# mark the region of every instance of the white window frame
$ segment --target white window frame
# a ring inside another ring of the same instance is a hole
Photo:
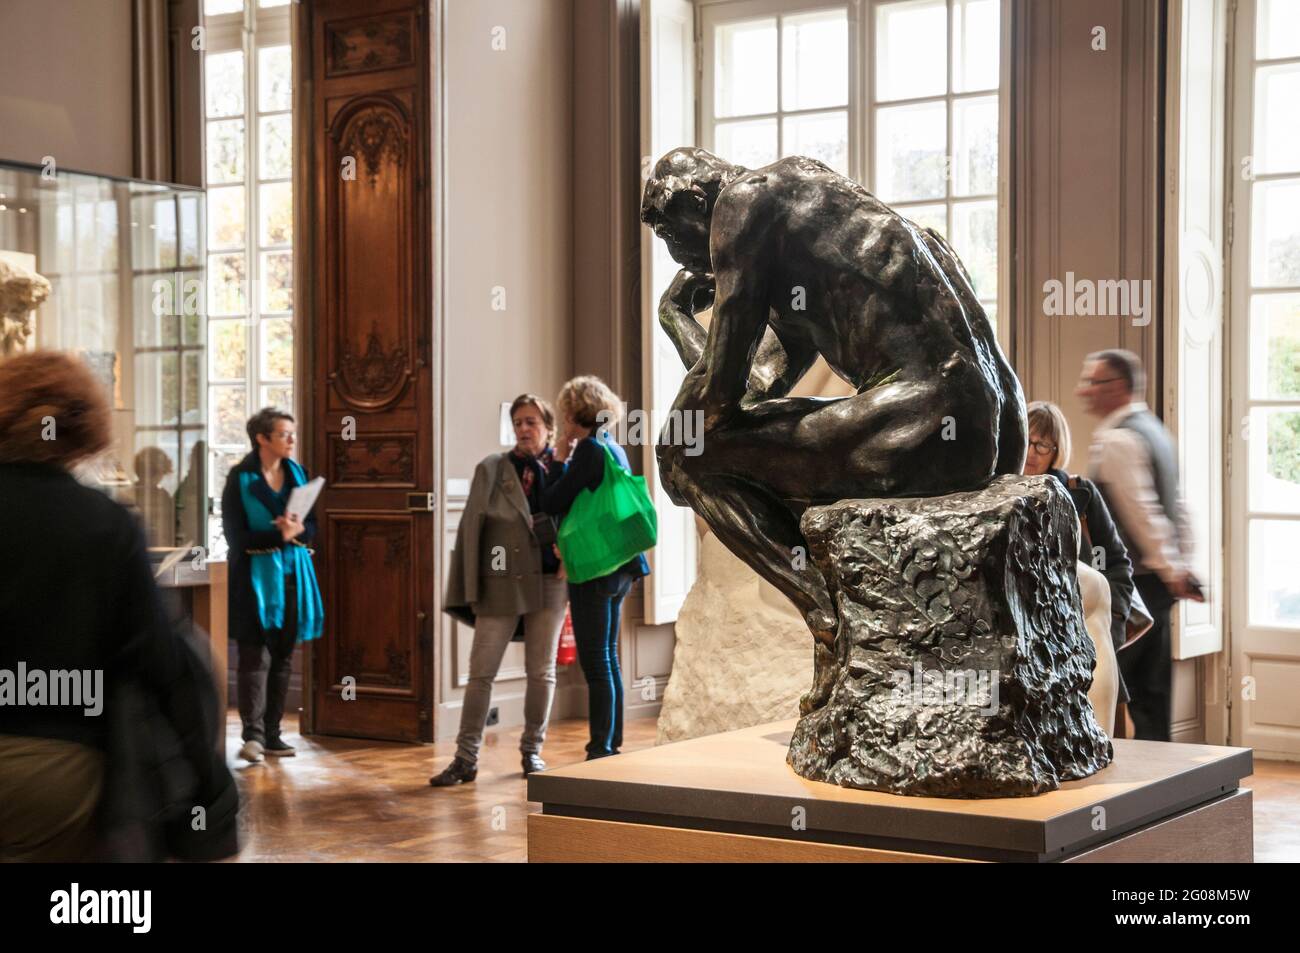
[[[1229,743],[1254,747],[1261,756],[1295,759],[1300,753],[1300,725],[1277,717],[1287,706],[1278,702],[1279,670],[1300,664],[1300,628],[1252,621],[1250,617],[1250,525],[1253,520],[1266,519],[1293,523],[1300,540],[1300,515],[1252,510],[1249,495],[1252,446],[1257,446],[1265,435],[1250,436],[1245,425],[1253,408],[1300,409],[1300,399],[1278,400],[1250,398],[1251,303],[1254,297],[1300,292],[1300,286],[1254,286],[1251,265],[1253,192],[1258,183],[1285,180],[1300,182],[1300,172],[1243,174],[1242,161],[1254,153],[1255,70],[1260,64],[1300,63],[1300,56],[1279,59],[1255,60],[1256,0],[1236,0],[1229,15],[1233,22],[1232,117],[1228,157],[1229,223],[1230,379],[1228,425],[1228,490],[1225,509],[1230,553],[1228,580],[1231,660],[1227,681],[1228,703],[1231,707]],[[1294,690],[1296,680],[1293,675],[1283,690]]]
[[[243,378],[246,411],[251,415],[263,405],[262,394],[267,387],[289,387],[295,405],[299,396],[292,377],[272,377],[263,367],[261,343],[262,320],[288,320],[297,334],[296,306],[286,312],[262,313],[262,253],[282,251],[294,252],[294,243],[262,245],[260,227],[260,186],[278,183],[293,184],[293,159],[285,177],[263,179],[260,174],[260,119],[277,115],[292,115],[294,109],[261,111],[258,96],[258,53],[262,48],[288,45],[292,48],[292,5],[261,7],[256,0],[245,0],[243,12],[204,17],[204,56],[241,50],[244,57],[244,165],[245,239],[242,249],[245,267],[245,315],[241,316],[208,316],[209,350],[213,353],[212,333],[221,322],[242,322],[245,326],[246,365]],[[239,379],[208,377],[209,454],[247,452],[248,445],[217,444],[216,406],[212,388],[227,387],[240,383]],[[209,492],[219,506],[222,487],[214,484],[218,468],[209,466]],[[209,122],[238,116],[208,118],[204,99],[205,189],[207,128]],[[240,249],[207,249],[207,255],[238,254]],[[219,538],[219,522],[214,521],[209,537],[214,541]],[[298,416],[295,406],[284,408]],[[213,183],[210,188],[222,188],[223,183]]]
[[[699,80],[697,88],[698,139],[702,147],[714,151],[716,125],[742,119],[777,118],[778,156],[784,138],[783,117],[832,111],[842,107],[821,107],[805,110],[782,110],[781,39],[777,36],[777,113],[719,117],[714,114],[715,37],[718,26],[744,21],[838,9],[847,10],[850,36],[848,63],[848,176],[875,193],[875,167],[874,130],[879,109],[897,106],[943,102],[946,109],[946,145],[950,174],[946,177],[945,194],[941,197],[888,203],[905,216],[909,208],[943,205],[950,235],[955,206],[993,201],[998,213],[997,294],[980,296],[981,302],[997,309],[994,324],[1002,348],[1009,353],[1011,316],[1008,308],[1010,243],[1008,163],[1011,155],[1009,129],[1009,45],[1010,1],[1002,0],[999,6],[999,83],[992,89],[958,93],[953,91],[953,8],[960,0],[946,0],[947,13],[945,93],[908,99],[877,101],[874,56],[877,9],[911,1],[905,0],[697,0],[697,60]],[[998,104],[998,190],[993,193],[957,196],[953,194],[953,126],[954,102],[997,96]]]

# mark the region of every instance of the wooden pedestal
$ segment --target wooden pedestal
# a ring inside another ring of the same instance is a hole
[[[1098,774],[1037,797],[975,800],[907,797],[849,789],[799,778],[784,761],[794,720],[720,734],[530,775],[527,797],[544,805],[528,819],[529,861],[650,862],[731,861],[967,862],[974,861],[1067,862],[1249,862],[1253,860],[1252,798],[1238,782],[1253,771],[1251,749],[1115,739],[1115,762]]]

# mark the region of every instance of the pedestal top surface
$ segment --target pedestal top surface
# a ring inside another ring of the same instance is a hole
[[[802,806],[809,827],[860,835],[983,846],[991,849],[1048,853],[1074,850],[1108,830],[1129,829],[1236,788],[1240,779],[1252,773],[1252,749],[1231,747],[1114,739],[1114,763],[1087,779],[1065,783],[1056,791],[1025,798],[970,799],[913,797],[853,789],[800,778],[784,761],[796,720],[792,719],[656,747],[534,774],[528,778],[529,800],[542,802],[549,813],[574,808],[616,815],[647,815],[672,823],[673,818],[789,827],[792,809]]]

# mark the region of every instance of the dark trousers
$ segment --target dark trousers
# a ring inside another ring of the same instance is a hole
[[[263,632],[263,642],[259,644],[239,642],[237,684],[238,705],[242,724],[243,741],[253,740],[263,744],[280,737],[281,724],[291,676],[293,650],[296,642],[297,622],[296,588],[291,576],[285,582],[286,609],[283,628]]]
[[[570,609],[579,663],[587,682],[590,740],[586,747],[589,759],[617,754],[622,744],[624,693],[618,654],[621,604],[633,584],[633,576],[621,570],[612,574],[569,586]]]
[[[1171,611],[1176,602],[1156,574],[1145,573],[1134,576],[1134,581],[1154,621],[1153,627],[1134,644],[1118,653],[1117,661],[1130,696],[1128,711],[1134,723],[1134,737],[1143,740],[1169,741],[1171,735],[1172,679]]]

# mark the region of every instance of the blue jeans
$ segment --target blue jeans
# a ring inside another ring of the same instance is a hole
[[[589,759],[616,754],[621,746],[623,729],[623,685],[618,656],[621,604],[635,580],[630,573],[621,570],[611,574],[568,586],[570,607],[578,659],[588,685],[590,741],[586,747]]]

